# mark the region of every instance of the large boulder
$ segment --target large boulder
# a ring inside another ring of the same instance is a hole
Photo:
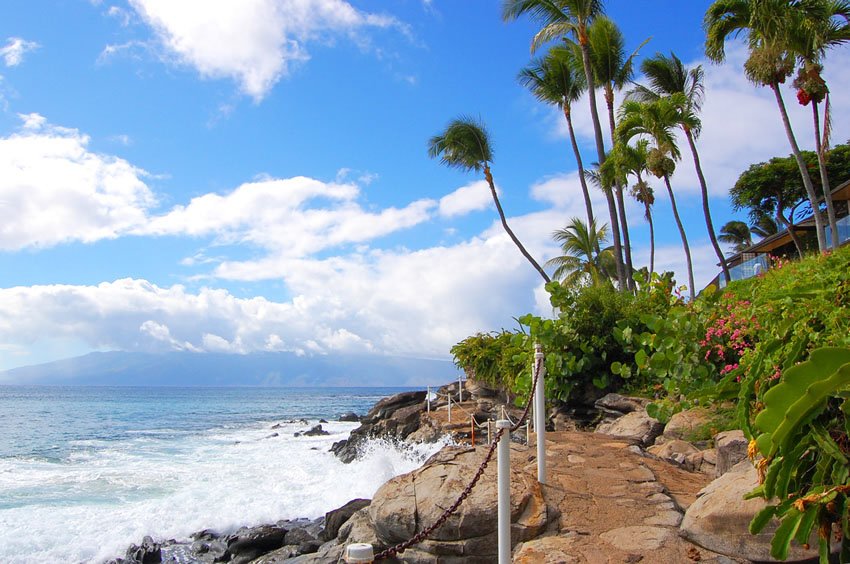
[[[606,434],[618,438],[633,441],[645,446],[651,444],[659,436],[663,429],[663,425],[657,420],[651,417],[644,410],[639,410],[627,414],[619,418],[609,422],[604,422],[597,427],[596,433]]]
[[[714,437],[717,459],[715,471],[715,476],[719,477],[731,470],[733,467],[747,458],[748,442],[742,430],[733,430],[719,433]]]
[[[597,409],[606,414],[615,414],[622,415],[644,409],[649,402],[647,399],[624,396],[616,393],[609,393],[598,400],[594,404]]]
[[[484,447],[477,448],[450,446],[444,448],[417,470],[390,480],[378,490],[369,509],[370,519],[380,542],[389,546],[407,540],[437,520],[448,506],[452,505],[478,470],[486,451]],[[404,553],[404,562],[465,562],[471,564],[479,562],[493,562],[497,556],[496,465],[494,460],[487,468],[476,486],[454,514],[425,541]],[[546,506],[541,487],[532,476],[514,467],[511,471],[511,530],[513,543],[523,542],[539,535],[556,516],[554,511]],[[523,447],[512,445],[513,456],[520,456],[519,450],[526,452]]]
[[[687,510],[681,525],[681,534],[687,539],[711,551],[731,557],[761,562],[774,562],[770,555],[770,544],[777,525],[775,520],[758,535],[751,535],[748,530],[749,523],[757,512],[766,506],[766,501],[760,498],[745,500],[744,495],[753,490],[758,484],[757,471],[748,461],[737,464],[731,471],[716,479],[701,491],[698,498]],[[806,550],[793,541],[787,562],[794,562],[817,558],[817,548]],[[810,546],[817,547],[817,539],[811,539]]]
[[[320,536],[321,540],[328,541],[336,538],[340,528],[343,524],[351,518],[353,514],[362,509],[369,506],[371,500],[365,499],[355,499],[350,501],[340,508],[330,511],[325,514],[325,527]]]
[[[654,445],[647,448],[647,452],[663,460],[687,467],[688,458],[700,452],[702,452],[690,443],[680,440],[673,440],[660,445]]]
[[[239,564],[250,562],[267,553],[280,548],[283,546],[287,530],[275,525],[263,525],[251,528],[244,527],[226,538],[227,550],[231,558],[228,562]]]

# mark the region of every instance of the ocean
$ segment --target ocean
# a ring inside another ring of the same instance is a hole
[[[357,424],[334,421],[347,410],[363,415],[381,398],[404,390],[400,388],[198,388],[144,387],[54,387],[0,386],[0,561],[7,564],[99,562],[122,555],[127,546],[150,534],[156,539],[180,539],[205,528],[227,533],[245,525],[251,526],[299,517],[316,518],[356,497],[370,498],[384,481],[416,468],[442,445],[400,447],[380,440],[371,443],[365,456],[346,466],[328,452],[332,443],[345,438]],[[307,430],[324,417],[328,436],[294,437],[295,433]]]

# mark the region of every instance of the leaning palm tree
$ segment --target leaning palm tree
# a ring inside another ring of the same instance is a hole
[[[822,189],[830,227],[832,248],[837,248],[839,241],[836,215],[831,193],[825,158],[825,152],[829,147],[830,119],[829,89],[822,75],[824,58],[827,50],[850,40],[850,3],[846,0],[809,0],[797,21],[796,29],[790,34],[793,44],[793,49],[801,63],[793,85],[798,89],[798,101],[804,106],[811,102],[813,116],[815,144]],[[823,138],[821,132],[819,112],[819,104],[825,100]]]
[[[598,162],[604,162],[605,156],[604,144],[595,96],[595,84],[590,56],[588,29],[593,20],[604,13],[602,0],[503,0],[503,20],[512,21],[523,15],[529,15],[541,24],[541,28],[532,40],[531,47],[532,53],[543,44],[556,39],[571,38],[580,46],[582,64],[588,89],[590,109],[596,144]],[[621,288],[626,288],[626,279],[620,237],[620,228],[614,199],[612,194],[607,200],[611,224],[618,280]]]
[[[641,65],[641,71],[649,82],[649,86],[638,86],[629,92],[628,96],[639,101],[650,101],[676,93],[683,93],[686,104],[682,115],[687,118],[681,125],[691,151],[701,190],[703,211],[710,240],[720,263],[722,271],[727,283],[731,281],[727,263],[716,236],[710,211],[708,191],[695,141],[701,130],[692,126],[700,121],[695,119],[701,108],[704,96],[703,71],[700,65],[690,69],[686,68],[675,54],[671,53],[670,58],[658,52],[654,57],[644,60]]]
[[[487,131],[482,121],[466,116],[460,116],[449,123],[444,132],[431,138],[428,144],[428,153],[431,158],[440,157],[442,164],[467,171],[483,171],[504,229],[521,253],[539,273],[546,283],[550,283],[550,278],[537,262],[528,252],[510,228],[499,200],[489,165],[492,161],[492,152]]]
[[[680,158],[680,152],[675,142],[674,130],[682,120],[681,112],[685,102],[682,94],[675,94],[652,102],[626,101],[620,109],[620,122],[617,129],[617,137],[624,143],[637,136],[644,135],[651,139],[653,146],[649,149],[647,161],[648,168],[657,178],[663,178],[670,199],[674,217],[679,230],[686,258],[691,299],[695,299],[695,288],[690,250],[686,235],[679,213],[669,178],[675,170],[675,161]]]
[[[728,222],[721,227],[719,239],[723,242],[732,246],[732,253],[739,253],[752,246],[753,242],[750,228],[745,222],[737,220],[733,220]]]
[[[611,276],[613,272],[613,255],[610,248],[606,248],[600,251],[600,247],[606,242],[608,234],[607,224],[597,228],[595,222],[586,224],[578,218],[573,218],[567,226],[554,232],[553,237],[560,245],[563,254],[547,261],[546,266],[556,267],[553,273],[554,278],[561,281],[564,286],[611,284]]]
[[[759,237],[764,238],[778,233],[778,225],[767,213],[756,213],[754,220],[751,216],[750,233]]]
[[[614,138],[615,126],[615,94],[631,81],[633,74],[634,61],[639,51],[649,40],[645,40],[631,55],[626,56],[624,36],[618,27],[611,19],[604,16],[597,16],[588,29],[588,37],[591,55],[591,61],[594,78],[602,87],[608,113],[612,147],[616,144]],[[619,223],[622,233],[626,272],[633,272],[630,236],[626,214],[622,183],[615,183],[614,194],[616,198]],[[580,46],[569,40],[575,50],[580,50]],[[630,276],[628,280],[630,289],[635,287]]]
[[[742,35],[746,36],[750,55],[744,65],[745,72],[749,80],[756,84],[770,87],[774,94],[789,143],[793,153],[811,206],[816,228],[819,250],[825,253],[826,247],[824,223],[819,207],[818,197],[792,128],[779,86],[794,72],[795,58],[792,51],[794,30],[798,30],[799,19],[810,2],[792,2],[788,0],[716,0],[705,13],[704,24],[706,35],[705,51],[708,57],[717,63],[725,60],[725,42],[727,38]]]
[[[559,107],[565,116],[571,143],[577,166],[586,209],[588,224],[593,222],[594,218],[591,200],[584,174],[584,168],[572,122],[572,104],[581,97],[586,88],[585,78],[577,73],[572,51],[563,47],[553,47],[545,57],[533,60],[529,66],[522,69],[518,76],[518,81],[532,92],[539,101]]]

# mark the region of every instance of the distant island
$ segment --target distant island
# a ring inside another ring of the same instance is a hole
[[[456,377],[457,370],[450,360],[424,359],[370,355],[297,355],[293,353],[257,353],[245,355],[209,353],[171,352],[161,354],[117,351],[90,353],[82,356],[0,372],[0,384],[37,385],[178,386],[290,386],[294,387],[373,386],[421,386],[444,383]]]

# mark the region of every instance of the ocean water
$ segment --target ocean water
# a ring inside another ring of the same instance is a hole
[[[345,411],[365,414],[378,399],[402,390],[397,388],[169,388],[0,386],[0,561],[6,564],[100,562],[122,554],[129,544],[151,534],[155,539],[186,538],[190,533],[206,528],[227,532],[240,527],[299,517],[316,518],[356,497],[371,497],[380,485],[391,477],[414,469],[441,446],[401,447],[380,441],[371,442],[366,456],[346,466],[328,452],[332,443],[346,437],[357,424],[332,421]],[[321,418],[327,419],[328,436],[295,438],[294,433],[306,430]]]

